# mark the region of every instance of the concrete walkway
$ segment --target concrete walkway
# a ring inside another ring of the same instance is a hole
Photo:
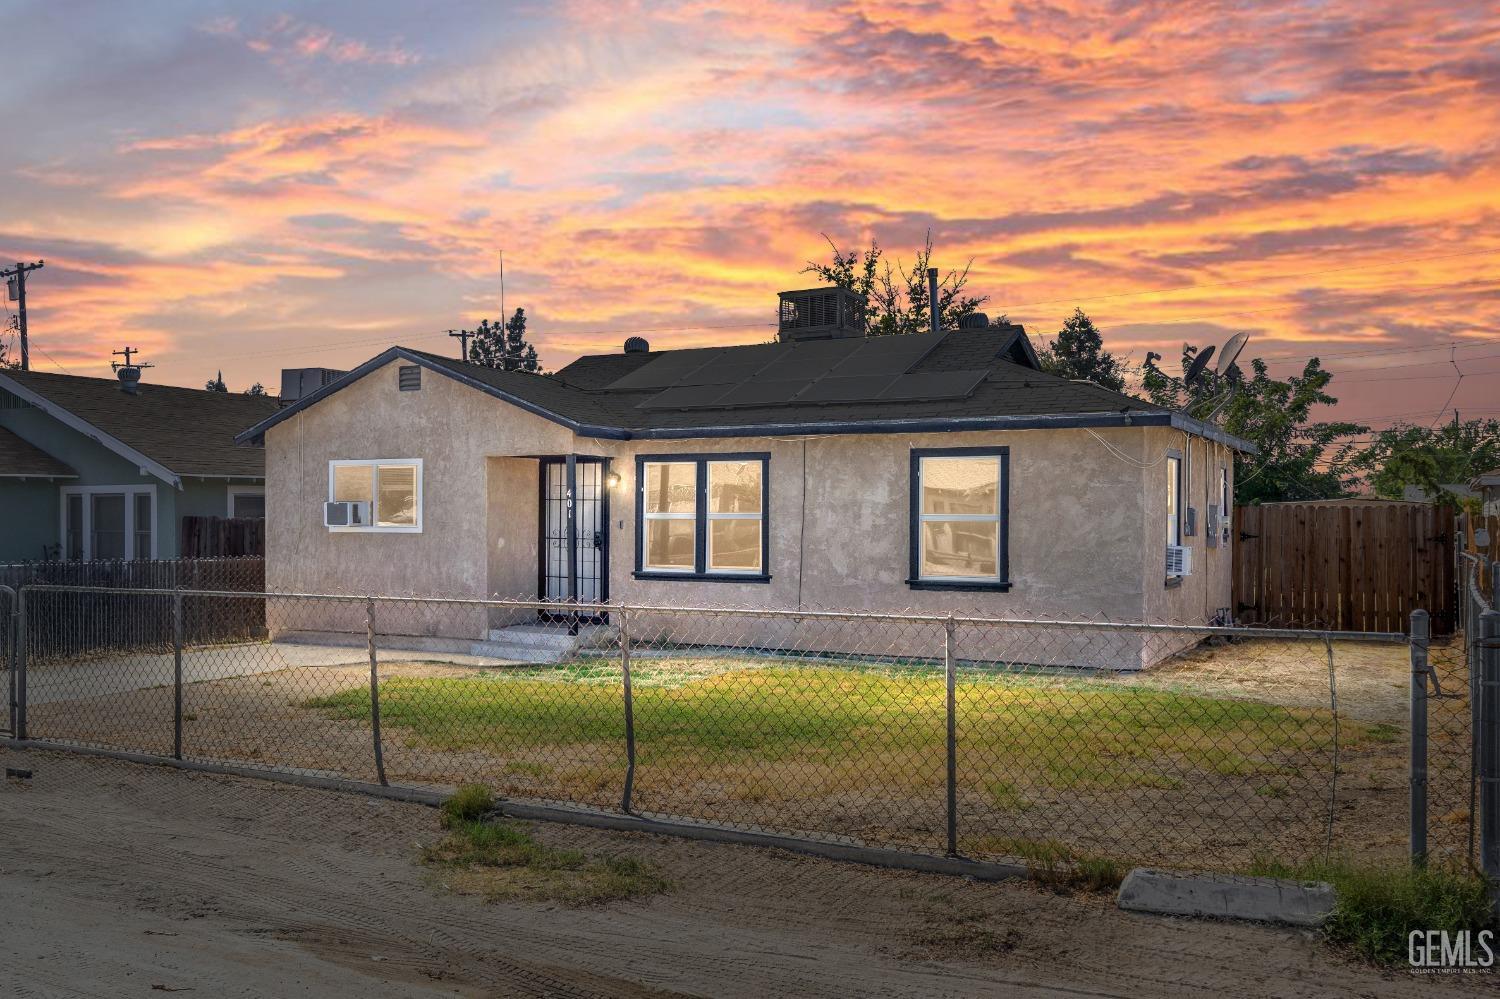
[[[170,654],[136,654],[74,662],[38,665],[27,671],[27,704],[38,705],[90,698],[172,685],[174,681],[174,657]],[[300,668],[368,666],[368,654],[365,647],[277,642],[255,642],[183,651],[183,682],[194,683],[242,677]],[[461,654],[377,649],[378,663],[427,662],[482,668],[515,665],[512,661]]]

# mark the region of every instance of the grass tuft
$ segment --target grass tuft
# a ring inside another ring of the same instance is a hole
[[[1123,881],[1125,869],[1112,859],[1077,853],[1057,840],[1010,837],[988,837],[982,842],[986,851],[1010,855],[1023,861],[1036,882],[1060,890],[1079,890],[1095,892],[1115,891]]]
[[[557,901],[572,905],[589,905],[655,895],[672,889],[653,863],[635,857],[611,855],[592,857],[580,850],[560,849],[540,842],[529,831],[513,824],[458,818],[449,823],[446,811],[443,826],[451,831],[442,841],[421,851],[422,862],[445,872],[444,882],[458,893],[479,895],[489,901]]]
[[[1333,912],[1323,930],[1328,940],[1366,960],[1383,965],[1405,965],[1408,960],[1408,935],[1414,930],[1474,931],[1493,927],[1494,919],[1483,879],[1467,871],[1436,867],[1420,869],[1401,864],[1376,866],[1340,860],[1292,865],[1262,859],[1251,866],[1251,874],[1301,881],[1325,881],[1334,887],[1337,898]]]
[[[446,829],[453,829],[463,824],[479,820],[494,807],[494,797],[490,789],[482,785],[469,784],[461,786],[442,805],[440,811],[440,825]]]

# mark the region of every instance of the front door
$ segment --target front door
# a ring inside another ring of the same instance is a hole
[[[577,458],[575,466],[575,489],[571,495],[568,486],[566,461],[560,458],[548,458],[541,461],[540,474],[541,478],[540,597],[549,601],[568,601],[575,595],[580,603],[599,603],[608,599],[608,494],[606,487],[607,459]],[[570,579],[569,536],[570,517],[575,527],[575,559],[571,568],[577,584]]]

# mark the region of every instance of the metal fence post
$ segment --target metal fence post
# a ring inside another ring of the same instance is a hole
[[[1500,785],[1500,731],[1500,612],[1486,609],[1480,616],[1479,662],[1481,673],[1480,689],[1481,697],[1480,725],[1478,730],[1480,767],[1480,867],[1493,883],[1500,879]]]
[[[6,597],[5,606],[7,610],[3,627],[6,641],[3,643],[6,656],[5,668],[7,680],[6,699],[6,730],[14,735],[16,731],[16,658],[18,625],[17,604],[17,591],[10,586],[0,585],[0,593]]]
[[[371,718],[374,758],[379,785],[388,785],[384,764],[381,732],[376,639],[375,634],[375,602],[373,597],[367,597],[366,607],[367,625],[367,641],[370,675]]]
[[[621,659],[627,766],[622,797],[621,810],[631,814],[636,761],[636,753],[633,712],[633,697],[631,677],[631,655],[627,611],[622,607],[619,611],[619,638]]]
[[[173,757],[178,760],[183,759],[183,634],[183,597],[180,588],[173,591],[171,610],[173,637],[174,675],[174,724]]]
[[[957,838],[956,713],[955,622],[951,612],[945,621],[944,644],[946,720],[946,802],[947,854],[951,857],[958,857]]]
[[[1410,782],[1410,813],[1409,844],[1412,863],[1417,866],[1425,865],[1428,851],[1427,836],[1428,728],[1429,614],[1423,610],[1414,610],[1410,617]]]
[[[28,637],[26,605],[27,588],[23,586],[17,589],[16,605],[17,621],[16,629],[15,676],[16,695],[14,733],[16,739],[25,741],[28,737],[27,722],[27,643]]]

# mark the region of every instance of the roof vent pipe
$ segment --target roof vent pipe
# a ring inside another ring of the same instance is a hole
[[[931,320],[931,331],[934,335],[940,332],[940,312],[938,296],[938,268],[930,267],[927,272],[929,299],[929,309]]]
[[[624,353],[628,354],[641,353],[648,353],[650,349],[649,341],[644,338],[637,336],[631,336],[624,342],[623,349]]]

